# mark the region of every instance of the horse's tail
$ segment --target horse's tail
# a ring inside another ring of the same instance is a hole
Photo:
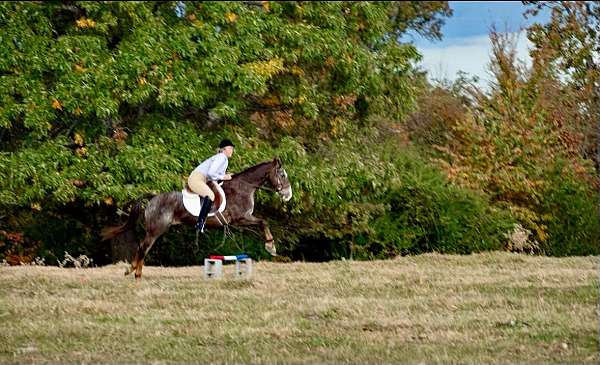
[[[134,228],[137,221],[142,211],[142,206],[143,200],[152,198],[155,194],[146,194],[139,198],[134,202],[129,214],[128,220],[123,224],[119,226],[105,227],[101,232],[102,241],[108,240],[113,238],[126,231]]]

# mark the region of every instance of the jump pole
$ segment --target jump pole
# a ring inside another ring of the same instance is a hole
[[[252,274],[252,260],[247,254],[241,254],[239,255],[232,255],[228,256],[218,255],[211,255],[204,260],[204,275],[205,279],[216,278],[221,278],[223,275],[223,262],[231,261],[235,261],[236,266],[235,273],[236,277],[250,277]]]

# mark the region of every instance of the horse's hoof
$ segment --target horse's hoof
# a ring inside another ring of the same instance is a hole
[[[272,255],[270,256],[278,256],[276,252],[276,251],[275,247],[271,246],[272,247],[268,247],[266,246],[265,248],[268,253]]]

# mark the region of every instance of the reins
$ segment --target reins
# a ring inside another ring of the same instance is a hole
[[[273,187],[264,186],[268,179],[265,177],[264,181],[262,183],[258,184],[252,183],[247,181],[243,179],[239,179],[245,184],[250,186],[254,188],[272,192],[280,193],[282,189],[281,184],[282,186],[278,176],[277,179],[278,184],[281,188],[280,189],[272,188]]]
[[[256,184],[248,182],[242,179],[239,180],[243,182],[243,183],[250,186],[254,188],[278,193],[280,191],[271,187],[265,186],[264,185],[266,182],[266,178],[264,182],[260,184]]]

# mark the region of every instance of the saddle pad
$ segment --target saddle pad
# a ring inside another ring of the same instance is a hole
[[[184,206],[189,213],[197,217],[199,214],[201,206],[201,199],[199,195],[191,192],[186,189],[182,189],[183,202]],[[214,184],[216,192],[222,197],[221,203],[219,207],[216,211],[220,213],[224,211],[226,204],[226,200],[224,192],[219,184]],[[214,216],[215,214],[214,210],[208,214],[208,217]]]

